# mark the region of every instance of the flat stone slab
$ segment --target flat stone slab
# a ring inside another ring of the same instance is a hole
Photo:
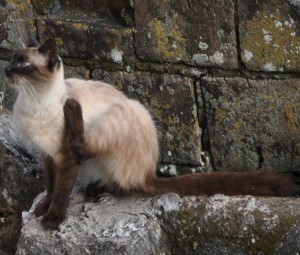
[[[135,40],[135,45],[138,58],[147,61],[177,63],[183,63],[191,65],[200,66],[219,67],[229,69],[236,69],[238,65],[236,48],[237,48],[234,20],[234,1],[225,1],[221,0],[213,1],[206,0],[202,1],[194,0],[185,1],[179,4],[177,0],[168,0],[164,1],[154,0],[141,0],[134,5],[136,21]]]
[[[239,78],[217,78],[207,77],[202,79],[201,84],[204,100],[210,140],[212,156],[215,168],[219,170],[223,168],[241,170],[255,169],[260,167],[262,163],[271,166],[279,171],[300,171],[300,102],[299,98],[300,90],[300,81],[295,79],[281,80],[254,80]]]
[[[131,197],[116,198],[108,194],[104,195],[96,202],[85,202],[81,194],[75,195],[68,210],[67,218],[57,231],[45,230],[41,227],[40,220],[34,217],[23,227],[16,254],[30,254],[34,255],[47,254],[132,254],[203,254],[207,255],[216,254],[276,254],[285,255],[296,254],[300,248],[300,200],[291,198],[256,198],[251,196],[239,197],[230,197],[222,195],[217,195],[210,197],[181,197],[174,193],[152,198],[129,196]]]

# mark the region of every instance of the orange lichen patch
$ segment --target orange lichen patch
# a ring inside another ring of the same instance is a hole
[[[84,25],[86,24],[78,23],[74,23],[73,25],[75,29],[80,30],[87,31],[88,30],[88,26]]]
[[[299,130],[299,127],[297,127],[296,122],[296,118],[295,114],[296,110],[294,104],[293,106],[290,102],[286,102],[284,106],[283,112],[282,113],[280,117],[281,122],[282,120],[283,125],[287,127],[288,130],[292,133],[298,132],[296,131]]]
[[[186,39],[182,37],[182,35],[178,27],[176,26],[175,26],[171,28],[166,28],[162,25],[160,21],[156,20],[153,23],[154,30],[155,36],[157,39],[157,49],[161,56],[163,60],[176,60],[174,61],[184,60],[187,58],[185,48]]]

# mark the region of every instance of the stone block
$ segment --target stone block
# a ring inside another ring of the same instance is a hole
[[[82,1],[74,0],[63,1],[53,0],[32,0],[35,11],[38,15],[60,14],[67,16],[74,16],[74,12],[78,15],[80,12],[80,16],[89,16],[91,19],[91,15],[98,19],[100,18],[110,20],[121,25],[133,26],[133,10],[130,4],[130,0],[113,0],[115,1],[107,0],[80,0]]]
[[[279,171],[299,171],[300,167],[300,102],[299,98],[300,90],[300,81],[291,79],[287,80],[249,80],[241,78],[216,78],[206,77],[201,82],[209,133],[213,163],[216,169],[226,168],[227,169],[246,170],[259,168],[263,164],[270,166]]]
[[[237,68],[237,49],[234,19],[234,1],[231,0],[227,1],[221,0],[207,1],[209,0],[202,1],[196,0],[184,1],[179,4],[177,0],[168,0],[164,1],[154,0],[141,0],[136,2],[134,6],[136,23],[135,45],[138,58],[147,61],[177,63],[185,63],[191,65],[198,66],[219,67],[227,69],[233,69]]]
[[[99,70],[95,70],[92,74],[94,78],[110,83],[123,91],[131,98],[139,100],[150,111],[156,122],[158,128],[161,148],[161,162],[181,165],[198,166],[202,164],[201,151],[201,130],[198,123],[197,110],[194,87],[194,80],[180,75],[158,74],[143,72],[135,72],[131,73],[121,72],[114,72],[110,73]]]
[[[134,59],[133,48],[132,29],[122,27],[117,25],[101,23],[96,21],[66,20],[53,17],[47,18],[38,18],[37,22],[39,29],[39,36],[43,42],[49,35],[53,35],[56,41],[56,42],[60,56],[66,57],[93,60],[107,62],[115,65],[119,67],[124,67],[128,65],[132,65]]]
[[[110,63],[120,67],[124,67],[128,65],[132,65],[134,58],[133,42],[132,33],[132,29],[122,27],[111,23],[107,24],[102,22],[89,20],[83,20],[61,19],[53,17],[47,18],[38,18],[37,23],[39,30],[39,36],[42,42],[51,35],[54,35],[60,56],[80,59],[93,60]]]
[[[280,72],[291,72],[300,71],[300,6],[297,1],[290,0],[286,1],[280,0],[273,0],[269,1],[263,0],[254,1],[250,0],[238,0],[238,12],[240,24],[239,28],[240,32],[240,37],[241,57],[247,69],[257,71],[261,70],[271,72],[275,71]]]

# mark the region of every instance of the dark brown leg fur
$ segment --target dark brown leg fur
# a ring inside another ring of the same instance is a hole
[[[63,158],[59,164],[55,164],[53,159],[49,157],[45,160],[46,183],[47,189],[47,194],[44,200],[36,206],[35,213],[38,216],[44,215],[42,219],[42,223],[44,227],[49,228],[56,229],[64,219],[69,200],[70,195],[76,180],[79,168],[79,165],[91,157],[91,153],[89,153],[86,147],[84,139],[84,128],[81,107],[79,103],[72,99],[68,99],[63,107],[65,119],[65,135],[62,148],[61,149],[61,154]]]
[[[57,172],[55,182],[55,188],[53,192],[52,199],[50,206],[47,212],[42,219],[42,225],[47,228],[57,229],[59,225],[64,219],[69,200],[70,195],[76,180],[79,168],[79,166],[76,162],[72,154],[67,150],[63,152],[64,158],[62,162],[57,166]]]
[[[81,164],[91,157],[92,155],[87,148],[84,139],[84,126],[82,114],[82,110],[80,104],[76,101],[72,99],[68,99],[65,104],[63,109],[64,111],[66,130],[66,139],[69,147],[77,163]]]
[[[48,157],[44,160],[45,176],[46,182],[47,194],[44,200],[37,205],[34,211],[35,215],[38,217],[47,213],[48,209],[50,206],[55,186],[55,177],[56,173],[55,172],[55,168],[53,160],[49,157]]]

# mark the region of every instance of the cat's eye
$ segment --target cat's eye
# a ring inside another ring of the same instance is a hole
[[[26,69],[30,66],[30,63],[25,61],[23,62],[18,63],[18,68],[23,69],[27,70]]]

